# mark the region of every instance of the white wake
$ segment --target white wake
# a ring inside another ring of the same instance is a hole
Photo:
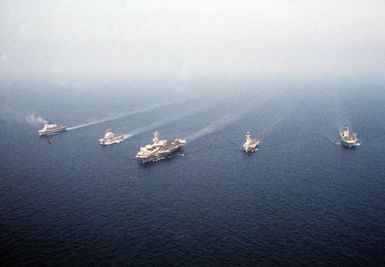
[[[170,103],[163,105],[159,105],[148,107],[150,108],[139,109],[129,112],[123,113],[102,119],[90,122],[75,126],[67,128],[69,131],[78,129],[90,126],[104,123],[112,121],[130,116],[146,112],[150,111],[154,109],[159,108],[170,105],[176,103],[174,102],[175,103]]]
[[[130,115],[132,115],[128,113],[124,113],[122,114],[121,114],[110,117],[104,119],[98,120],[92,122],[86,123],[79,125],[67,128],[68,131],[73,130],[83,128],[85,127],[99,124],[111,121],[125,117]]]
[[[208,125],[202,128],[201,128],[192,134],[187,137],[188,142],[189,141],[194,141],[204,137],[210,134],[212,134],[221,130],[238,120],[246,116],[246,113],[241,113],[237,115],[226,115],[217,120],[212,122]]]

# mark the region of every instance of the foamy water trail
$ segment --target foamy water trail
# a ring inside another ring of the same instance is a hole
[[[170,117],[167,119],[155,122],[145,127],[138,129],[135,130],[127,134],[129,137],[133,137],[137,135],[151,130],[155,130],[156,128],[161,127],[169,123],[171,123],[175,121],[177,121],[183,118],[194,114],[200,111],[200,109],[196,108],[198,109],[193,109],[192,111],[185,113],[184,113]]]
[[[271,132],[271,131],[275,129],[275,127],[285,120],[286,116],[282,114],[278,114],[274,119],[270,120],[269,125],[266,126],[263,130],[259,131],[258,136],[258,137],[263,139],[268,136]]]
[[[131,115],[132,114],[126,113],[122,113],[124,114],[121,114],[107,118],[83,124],[67,128],[67,130],[73,130],[78,129],[89,126],[94,125],[95,125],[111,121],[121,118]]]
[[[199,129],[195,132],[188,136],[187,135],[187,140],[190,141],[194,141],[219,131],[223,129],[237,121],[242,119],[255,109],[255,105],[251,105],[247,107],[242,108],[244,109],[243,110],[236,114],[229,114],[225,115],[218,119],[212,122],[208,125],[204,127]]]
[[[28,124],[33,125],[31,126],[37,127],[42,126],[40,125],[48,122],[48,121],[40,116],[38,116],[33,113],[28,115],[25,118]]]
[[[336,128],[337,128],[338,132],[340,132],[346,127],[352,128],[353,126],[350,116],[347,113],[345,109],[344,111],[344,106],[342,102],[341,101],[340,96],[336,95],[328,101],[331,102],[330,106],[331,108],[334,112]]]
[[[67,128],[69,131],[78,129],[90,126],[104,123],[112,121],[134,115],[150,111],[154,109],[159,108],[177,103],[175,102],[171,103],[170,103],[163,105],[159,105],[148,107],[150,108],[139,109],[129,112],[123,113],[113,116],[98,120],[90,122],[75,126]]]
[[[139,134],[152,130],[156,130],[156,129],[165,125],[179,120],[186,117],[191,116],[207,108],[211,108],[214,106],[210,105],[207,107],[196,107],[191,110],[187,112],[183,113],[170,117],[167,119],[155,122],[149,125],[139,129],[137,129],[129,133],[128,132],[129,137],[133,137]],[[222,117],[221,119],[213,123],[188,137],[187,138],[188,141],[202,137],[212,132],[217,131],[231,123],[243,117],[245,114],[251,110],[250,108],[242,112],[237,115],[230,115]],[[184,136],[181,137],[184,138]]]
[[[246,113],[240,113],[242,114],[234,115],[228,115],[224,116],[221,118],[198,130],[189,136],[187,138],[188,141],[194,141],[221,130],[232,123],[240,119],[246,115]]]
[[[295,111],[296,103],[293,103],[293,104],[279,111],[273,115],[272,116],[272,117],[268,119],[267,123],[261,130],[256,133],[258,133],[257,137],[263,139],[270,135],[272,132],[276,130],[277,126],[278,126],[283,123],[287,120],[291,118],[289,117],[292,116],[294,109]]]

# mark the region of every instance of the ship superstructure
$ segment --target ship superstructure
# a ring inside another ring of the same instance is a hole
[[[257,146],[259,145],[260,141],[260,140],[252,138],[249,132],[247,132],[245,136],[245,142],[242,147],[243,149],[246,153],[253,152],[257,150]]]
[[[143,163],[147,162],[156,161],[166,158],[175,152],[181,149],[186,143],[186,139],[177,139],[173,141],[169,140],[162,140],[159,138],[159,134],[156,130],[153,134],[152,144],[149,144],[143,147],[141,147],[136,156],[136,158],[140,159]]]
[[[349,148],[351,148],[357,145],[358,144],[358,140],[357,133],[356,133],[352,131],[347,127],[345,127],[343,131],[343,132],[340,133],[341,138],[343,145]]]
[[[43,128],[39,130],[38,131],[39,135],[42,136],[47,136],[54,135],[66,130],[66,127],[62,125],[58,125],[53,123],[46,122],[48,123],[45,123]]]
[[[112,132],[111,129],[108,129],[105,134],[103,138],[99,139],[99,143],[102,145],[110,145],[119,143],[126,139],[128,137],[124,134],[117,134]]]

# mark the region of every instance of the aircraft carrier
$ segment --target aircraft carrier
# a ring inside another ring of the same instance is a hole
[[[108,129],[105,134],[103,138],[99,139],[100,146],[101,145],[110,145],[119,143],[126,139],[127,136],[124,134],[116,134],[111,131],[111,129]]]
[[[173,153],[179,151],[186,143],[186,139],[177,139],[173,141],[169,140],[160,140],[159,134],[156,130],[153,134],[152,144],[149,144],[143,147],[141,147],[136,156],[139,160],[143,163],[158,161],[164,159],[168,157]]]

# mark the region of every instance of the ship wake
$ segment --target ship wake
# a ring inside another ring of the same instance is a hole
[[[193,115],[201,110],[198,108],[196,108],[189,112],[185,113],[184,113],[170,117],[168,119],[155,122],[147,126],[133,131],[127,134],[129,139],[130,138],[133,137],[145,132],[161,127],[165,125],[179,120],[185,117]]]
[[[107,122],[108,122],[122,118],[126,117],[132,114],[128,113],[124,113],[122,114],[121,114],[110,117],[104,119],[98,120],[91,122],[75,126],[67,128],[68,131],[74,130],[90,126],[100,124]]]
[[[242,113],[238,115],[228,115],[224,116],[221,118],[198,130],[194,133],[187,137],[187,140],[192,141],[194,141],[219,131],[223,129],[229,125],[242,118],[246,115],[246,113]]]
[[[138,114],[150,111],[154,109],[159,108],[173,104],[174,103],[169,103],[165,105],[159,105],[153,106],[149,108],[135,110],[131,112],[121,113],[120,114],[109,117],[102,119],[90,122],[75,126],[66,128],[69,131],[74,130],[86,127],[100,124],[104,123],[109,122],[127,117]]]

